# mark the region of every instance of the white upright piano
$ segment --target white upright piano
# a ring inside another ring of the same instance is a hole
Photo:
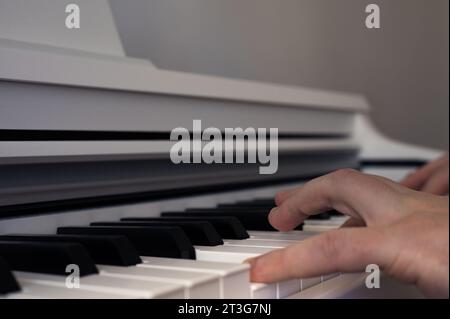
[[[382,289],[367,289],[364,284],[365,274],[327,274],[314,278],[303,278],[272,284],[249,283],[249,267],[241,262],[246,258],[267,252],[339,226],[345,218],[334,211],[304,223],[303,228],[285,234],[274,231],[263,217],[273,205],[273,196],[277,190],[301,184],[309,179],[339,168],[350,167],[398,180],[408,172],[439,155],[437,151],[403,144],[384,137],[371,124],[367,117],[370,107],[364,96],[309,88],[284,86],[162,70],[147,61],[126,56],[107,0],[77,0],[82,16],[81,29],[65,29],[65,3],[51,0],[0,0],[0,298],[363,298],[422,297],[416,289],[383,277]],[[193,119],[201,119],[204,127],[279,128],[279,169],[275,175],[259,175],[257,164],[174,164],[169,160],[170,132],[175,127],[191,128]],[[66,265],[78,265],[81,278],[79,288],[68,287],[67,278],[71,272]]]

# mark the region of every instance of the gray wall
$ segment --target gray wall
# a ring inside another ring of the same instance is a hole
[[[369,99],[373,108],[371,116],[378,127],[387,135],[407,142],[448,149],[449,111],[448,80],[448,0],[249,0],[110,0],[127,53],[132,56],[147,58],[162,68],[240,78],[358,92],[364,93]],[[365,14],[364,9],[368,3],[377,3],[381,8],[381,30],[367,30],[364,25]]]

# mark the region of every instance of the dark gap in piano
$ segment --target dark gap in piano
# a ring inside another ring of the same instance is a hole
[[[361,160],[360,163],[361,168],[376,167],[396,167],[394,168],[403,167],[409,168],[411,167],[415,167],[419,168],[427,163],[428,162],[423,160],[417,159],[404,159],[398,158],[400,159],[373,159]]]
[[[358,167],[357,151],[352,148],[343,150],[323,151],[311,153],[284,153],[279,155],[279,169],[275,175],[259,175],[257,164],[245,163],[231,166],[221,164],[175,165],[168,159],[148,159],[73,161],[53,163],[12,163],[0,166],[0,174],[2,178],[0,193],[6,196],[0,196],[0,218],[15,217],[27,215],[39,215],[51,212],[61,212],[77,209],[103,207],[196,195],[262,187],[294,182],[302,182],[342,167]]]
[[[295,176],[276,179],[258,181],[240,182],[224,184],[211,185],[173,189],[135,193],[79,198],[51,201],[39,202],[22,204],[5,206],[0,206],[0,219],[22,216],[27,216],[40,215],[50,213],[58,213],[81,209],[105,207],[144,202],[148,202],[185,196],[200,195],[220,192],[242,190],[242,189],[272,186],[281,184],[297,182],[299,183],[307,181],[320,175],[315,174],[310,176]]]
[[[67,130],[22,130],[0,129],[0,141],[101,141],[112,140],[116,141],[123,140],[153,140],[157,141],[164,140],[170,140],[170,132],[144,131],[146,132],[120,131],[89,131]],[[345,138],[346,134],[334,133],[297,133],[281,132],[277,135],[279,139],[324,139]]]

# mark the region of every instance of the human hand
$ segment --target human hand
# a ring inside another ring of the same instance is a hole
[[[433,194],[440,195],[444,195],[448,194],[449,190],[449,155],[447,154],[438,159],[431,162],[425,165],[416,171],[408,175],[401,183],[403,185],[410,188]]]
[[[407,283],[416,284],[428,297],[449,297],[449,234],[448,197],[433,195],[412,190],[384,178],[365,174],[352,170],[344,169],[315,179],[307,183],[302,187],[278,193],[276,197],[277,208],[272,209],[268,219],[277,230],[288,231],[294,228],[310,215],[320,213],[331,209],[335,209],[349,216],[356,224],[367,227],[346,227],[316,235],[291,246],[248,260],[251,265],[251,280],[255,282],[273,282],[286,280],[292,278],[306,278],[330,273],[363,271],[368,264],[376,264],[385,272]]]

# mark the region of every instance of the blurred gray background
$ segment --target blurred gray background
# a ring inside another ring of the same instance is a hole
[[[110,0],[127,55],[149,59],[161,68],[254,80],[358,92],[367,96],[373,108],[371,116],[376,125],[388,136],[408,142],[444,149],[448,149],[449,139],[449,63],[449,0],[439,0],[260,0]],[[381,8],[381,29],[366,29],[364,22],[366,17],[365,5],[376,2]]]

